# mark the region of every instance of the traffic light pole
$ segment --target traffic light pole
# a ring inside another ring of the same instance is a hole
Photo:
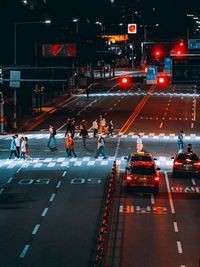
[[[3,134],[4,132],[4,109],[3,104],[4,106],[3,98],[3,94],[4,93],[0,92],[0,134]]]
[[[16,131],[17,127],[17,99],[16,88],[14,88],[14,99],[13,114],[13,127]]]

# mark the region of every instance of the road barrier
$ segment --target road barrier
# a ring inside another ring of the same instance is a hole
[[[105,193],[103,201],[102,210],[100,218],[100,221],[98,229],[96,247],[94,258],[94,261],[92,265],[94,267],[102,267],[106,265],[104,265],[108,243],[112,221],[112,213],[113,205],[115,194],[116,181],[117,177],[116,165],[116,161],[115,160],[110,174],[106,184]]]

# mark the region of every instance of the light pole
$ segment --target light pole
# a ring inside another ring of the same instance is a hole
[[[14,25],[14,64],[16,67],[17,63],[17,26],[19,25],[36,24],[50,24],[51,22],[51,20],[47,19],[48,20],[40,21],[36,21],[20,22],[15,22]],[[13,128],[16,129],[17,129],[17,96],[16,89],[14,86],[14,92],[13,109]]]

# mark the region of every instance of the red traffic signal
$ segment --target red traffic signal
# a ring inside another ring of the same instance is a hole
[[[120,86],[129,86],[132,82],[132,77],[128,76],[121,76],[118,78],[118,82]]]
[[[161,75],[157,77],[157,84],[160,86],[167,86],[170,82],[170,78],[167,76]]]

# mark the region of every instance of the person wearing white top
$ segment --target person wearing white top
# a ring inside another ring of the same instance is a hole
[[[16,135],[15,133],[15,140],[16,148],[18,156],[20,156],[20,140],[17,133]]]
[[[26,141],[25,141],[24,137],[21,137],[21,142],[20,153],[20,157],[25,160],[26,145]]]
[[[140,135],[138,133],[138,137],[136,143],[137,143],[136,148],[136,149],[138,153],[142,151],[143,147],[142,139]]]
[[[98,124],[97,119],[95,119],[92,124],[93,134],[94,138],[95,138],[98,132]]]

